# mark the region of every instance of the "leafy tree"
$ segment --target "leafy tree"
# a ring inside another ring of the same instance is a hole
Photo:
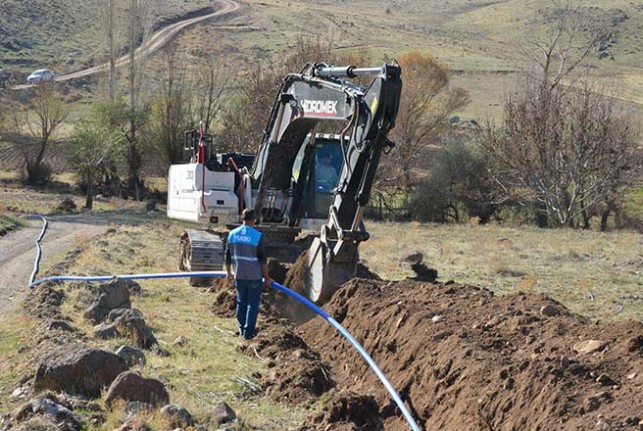
[[[403,84],[401,99],[396,125],[390,135],[397,145],[390,155],[382,161],[382,168],[379,176],[381,185],[394,185],[407,194],[416,183],[412,174],[412,168],[424,165],[427,150],[448,128],[448,119],[455,111],[468,103],[469,97],[465,90],[449,87],[449,73],[446,65],[437,61],[433,56],[414,50],[402,54],[398,60],[402,68]]]
[[[490,161],[478,151],[476,146],[465,143],[461,137],[450,137],[442,147],[437,151],[434,164],[428,178],[421,180],[414,190],[412,197],[412,210],[414,217],[426,221],[443,222],[452,221],[459,222],[462,218],[461,211],[465,209],[469,217],[477,217],[482,225],[487,223],[496,210],[508,198],[505,192],[498,187],[490,173],[492,169]]]
[[[116,161],[122,158],[125,143],[124,134],[114,125],[125,122],[126,109],[122,100],[98,102],[94,104],[88,117],[76,123],[72,132],[70,150],[70,158],[76,171],[86,186],[86,197],[85,208],[92,209],[93,203],[94,188],[99,181],[106,163]]]

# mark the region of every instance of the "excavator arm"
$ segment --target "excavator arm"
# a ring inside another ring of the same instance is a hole
[[[289,74],[283,80],[274,104],[261,146],[254,163],[251,176],[259,184],[255,204],[261,223],[279,222],[291,226],[296,225],[298,217],[293,210],[292,197],[283,211],[274,211],[270,204],[275,198],[275,194],[292,195],[292,168],[304,142],[320,126],[331,124],[341,127],[341,149],[343,160],[341,172],[328,213],[328,218],[308,252],[309,276],[305,283],[309,298],[319,302],[330,296],[336,287],[352,277],[359,258],[358,251],[359,243],[369,238],[361,218],[369,200],[371,190],[382,152],[387,152],[394,144],[388,140],[388,132],[394,127],[398,109],[402,83],[400,67],[394,63],[372,68],[330,67],[323,64],[308,66],[301,74]],[[375,76],[367,88],[345,80],[363,75]]]

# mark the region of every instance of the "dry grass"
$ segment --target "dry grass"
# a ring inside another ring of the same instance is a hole
[[[414,223],[393,224],[369,222],[367,226],[373,237],[359,249],[372,270],[386,278],[398,279],[413,275],[412,271],[400,266],[399,259],[415,251],[422,251],[426,265],[438,270],[440,281],[451,280],[481,286],[500,293],[506,293],[523,290],[547,294],[564,303],[574,311],[599,319],[643,318],[643,296],[640,292],[643,285],[643,240],[638,233],[623,231],[606,233],[572,230],[546,230],[529,227],[513,228],[496,226],[448,225],[444,226]]]
[[[139,369],[143,376],[161,378],[170,392],[171,401],[187,408],[199,423],[207,422],[211,408],[218,402],[227,401],[250,429],[280,430],[293,428],[304,417],[302,411],[247,395],[246,390],[234,381],[237,376],[253,381],[252,372],[265,372],[264,365],[258,358],[243,356],[239,350],[239,340],[231,335],[237,327],[234,319],[223,319],[213,315],[209,308],[214,297],[205,290],[189,286],[187,279],[141,280],[143,294],[132,297],[132,306],[141,310],[163,349],[171,354],[166,357],[147,353],[147,364]],[[183,227],[176,225],[155,225],[145,224],[138,226],[118,226],[115,232],[102,237],[90,244],[77,259],[70,272],[85,274],[115,274],[177,271],[178,259],[178,240]],[[71,290],[70,300],[65,303],[63,310],[84,333],[91,334],[93,329],[81,316],[88,299],[85,289]],[[114,350],[125,341],[118,339],[102,343],[107,350]],[[188,339],[187,346],[175,346],[174,342],[180,335]],[[158,418],[143,417],[139,420],[158,426]],[[107,419],[117,424],[121,416],[113,414]]]

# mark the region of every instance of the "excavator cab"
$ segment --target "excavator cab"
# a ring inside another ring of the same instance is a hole
[[[344,163],[344,159],[339,135],[323,134],[316,134],[314,140],[310,134],[306,140],[305,144],[301,147],[293,166],[293,184],[292,188],[299,191],[300,201],[297,207],[299,226],[305,229],[319,230],[323,224],[327,221],[329,208],[333,201],[334,194],[337,188],[339,177]]]

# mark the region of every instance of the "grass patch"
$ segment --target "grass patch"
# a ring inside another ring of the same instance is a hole
[[[0,357],[3,359],[0,362],[0,412],[6,412],[16,407],[15,401],[11,401],[8,397],[12,392],[21,376],[29,373],[29,369],[33,364],[20,353],[30,344],[29,335],[35,326],[35,322],[29,317],[17,313],[13,313],[5,316],[0,316]]]
[[[440,225],[413,223],[396,223],[368,222],[367,227],[372,237],[360,249],[361,256],[373,271],[388,279],[400,279],[414,275],[410,269],[403,268],[399,262],[401,258],[416,251],[423,252],[426,265],[438,270],[440,281],[450,280],[485,287],[499,293],[508,293],[523,290],[547,294],[562,302],[574,311],[598,319],[621,319],[626,318],[643,319],[643,296],[640,292],[643,285],[643,251],[639,233],[626,231],[604,233],[589,231],[540,229],[531,227],[513,228],[496,226]]]
[[[6,214],[2,214],[3,209],[0,209],[0,232],[5,232],[20,226],[24,226],[24,222]]]
[[[239,350],[239,340],[232,335],[236,327],[236,320],[216,317],[209,309],[213,296],[205,290],[191,287],[186,279],[141,280],[142,294],[132,297],[132,307],[140,309],[163,349],[171,354],[166,357],[147,352],[147,365],[138,368],[143,376],[159,378],[167,387],[172,401],[186,407],[201,424],[208,420],[211,408],[220,401],[226,401],[238,414],[249,429],[290,429],[301,421],[305,412],[252,395],[235,381],[235,376],[254,381],[253,372],[267,372],[265,365],[257,358],[243,356]],[[179,235],[183,229],[182,225],[148,219],[146,223],[138,225],[119,225],[107,234],[88,244],[68,271],[87,275],[177,271]],[[69,285],[69,299],[63,306],[63,313],[71,317],[74,325],[90,335],[94,328],[82,319],[82,314],[90,299],[85,289]],[[113,351],[126,340],[118,339],[99,343],[107,350]],[[174,342],[180,335],[188,339],[187,346],[174,346]],[[154,425],[159,418],[149,417],[143,419]],[[114,425],[120,416],[114,415]]]

